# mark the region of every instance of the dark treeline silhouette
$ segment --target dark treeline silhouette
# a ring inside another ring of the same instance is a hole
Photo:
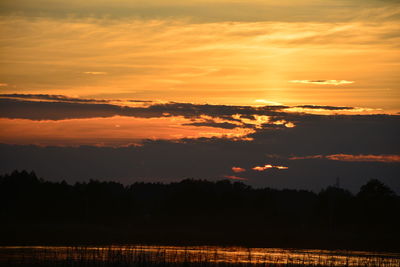
[[[93,181],[71,185],[65,182],[51,182],[40,179],[33,172],[15,171],[8,175],[0,176],[0,213],[1,219],[0,240],[1,244],[43,244],[58,243],[71,244],[80,243],[148,243],[236,245],[286,247],[299,247],[360,249],[399,250],[400,227],[400,198],[393,191],[378,180],[371,180],[355,195],[344,189],[335,186],[329,187],[319,193],[301,190],[277,190],[268,188],[256,189],[242,183],[225,180],[215,182],[189,179],[179,182],[166,184],[156,183],[136,183],[126,186],[119,183]]]

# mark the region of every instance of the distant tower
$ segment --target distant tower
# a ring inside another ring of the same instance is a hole
[[[340,177],[337,177],[336,179],[335,186],[336,188],[340,188]]]

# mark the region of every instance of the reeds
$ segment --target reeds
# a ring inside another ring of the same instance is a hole
[[[121,267],[135,266],[142,267],[173,267],[182,266],[209,267],[282,266],[400,266],[400,254],[393,254],[341,251],[307,250],[269,249],[254,248],[254,249],[234,247],[188,247],[166,246],[78,246],[60,247],[42,246],[40,247],[0,247],[0,266],[19,267],[23,266],[44,267],[59,267],[63,266],[86,267],[106,267],[110,266]]]

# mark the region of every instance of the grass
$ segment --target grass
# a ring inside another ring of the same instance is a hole
[[[232,247],[183,247],[161,246],[116,246],[96,247],[86,246],[64,247],[37,246],[35,247],[0,247],[0,266],[19,267],[23,266],[46,267],[74,266],[79,267],[106,267],[110,266],[121,267],[135,266],[142,267],[168,267],[183,266],[206,267],[283,266],[400,266],[400,254],[374,254],[362,252],[348,252],[313,250],[255,249]]]

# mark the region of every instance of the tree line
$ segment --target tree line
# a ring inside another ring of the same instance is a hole
[[[361,187],[357,194],[353,194],[347,190],[336,186],[330,186],[318,193],[302,190],[254,188],[243,183],[228,180],[214,181],[188,179],[166,184],[137,182],[127,186],[116,182],[91,181],[71,185],[65,182],[50,182],[37,177],[34,172],[15,171],[10,174],[0,175],[0,212],[2,229],[13,229],[14,236],[7,232],[7,242],[18,242],[26,238],[21,234],[34,237],[33,231],[43,232],[40,240],[50,241],[57,238],[49,233],[50,229],[67,229],[74,234],[70,227],[76,227],[76,234],[83,231],[80,226],[84,225],[93,232],[93,236],[83,234],[88,241],[102,239],[95,234],[98,229],[111,229],[103,239],[117,237],[115,241],[132,242],[177,242],[194,241],[213,243],[242,243],[247,240],[259,245],[280,243],[290,245],[304,242],[304,238],[323,244],[328,239],[331,243],[352,241],[362,244],[363,240],[388,247],[399,238],[400,212],[400,198],[387,186],[374,178]],[[119,229],[125,229],[124,233],[114,234]],[[46,226],[41,228],[31,228],[35,225]]]

